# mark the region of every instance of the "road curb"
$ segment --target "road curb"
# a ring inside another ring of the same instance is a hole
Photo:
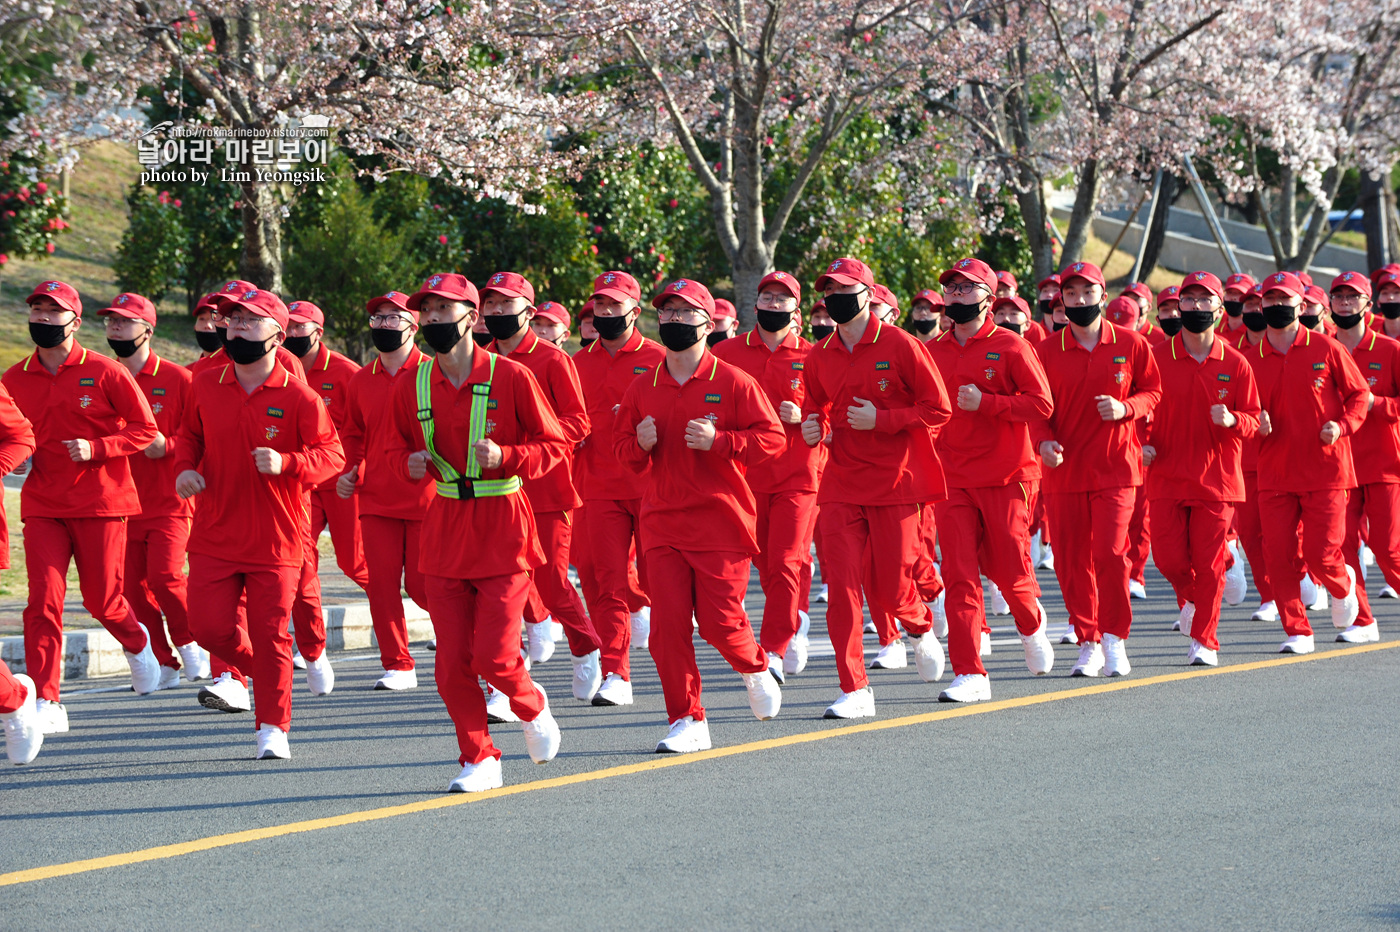
[[[65,682],[81,681],[129,675],[130,671],[120,644],[105,630],[100,627],[66,632],[63,638],[63,667],[61,679]],[[377,648],[368,605],[366,601],[323,607],[327,633],[327,649],[336,652],[364,650]],[[427,641],[433,637],[432,625],[427,612],[409,599],[403,599],[409,642]],[[0,637],[0,657],[14,674],[26,672],[23,636]]]

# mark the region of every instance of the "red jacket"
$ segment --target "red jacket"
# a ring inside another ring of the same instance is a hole
[[[402,367],[391,376],[378,358],[352,375],[346,391],[347,418],[340,436],[346,455],[346,470],[362,465],[357,486],[359,514],[421,522],[434,492],[433,482],[427,477],[415,482],[407,479],[391,460],[387,445],[393,429],[386,417],[399,381],[413,382],[418,365],[428,357],[414,346]]]
[[[1377,483],[1400,483],[1400,342],[1368,329],[1351,355],[1374,397],[1374,403],[1362,424],[1351,439],[1352,452],[1358,485]]]
[[[232,364],[207,369],[195,378],[180,430],[174,467],[177,474],[193,468],[204,477],[206,488],[199,495],[187,551],[246,565],[301,567],[309,528],[306,490],[344,471],[344,453],[322,401],[305,383],[295,379],[278,361],[264,383],[248,394],[238,382]],[[275,477],[258,473],[251,453],[257,447],[270,447],[283,455],[283,472]]]
[[[813,345],[791,332],[775,350],[770,350],[756,330],[752,330],[741,337],[720,342],[712,350],[718,358],[738,368],[758,382],[776,412],[782,401],[789,401],[801,408],[805,395],[803,378],[806,360]],[[776,456],[758,461],[748,472],[748,485],[755,493],[815,492],[826,457],[826,445],[808,446],[802,438],[801,426],[780,422],[785,434],[785,445]]]
[[[1198,364],[1186,349],[1180,334],[1152,350],[1161,379],[1162,396],[1154,411],[1147,442],[1156,450],[1156,459],[1147,473],[1148,499],[1166,498],[1181,501],[1244,502],[1245,496],[1242,461],[1244,443],[1257,432],[1260,405],[1256,383],[1247,361],[1218,334],[1205,361]],[[1210,419],[1210,407],[1222,403],[1236,415],[1237,422],[1232,428],[1217,427]]]
[[[715,551],[757,554],[755,498],[745,478],[747,468],[776,456],[784,447],[784,434],[774,409],[757,382],[736,367],[723,363],[708,351],[703,354],[695,375],[680,386],[662,363],[646,376],[635,380],[624,395],[616,421],[615,448],[618,459],[636,474],[654,465],[641,502],[641,535],[648,548],[665,546],[684,551]],[[718,432],[710,451],[691,450],[685,443],[686,423],[697,418],[709,418]],[[657,442],[651,451],[644,451],[636,441],[636,424],[649,415],[656,420]]]
[[[1161,380],[1147,337],[1104,319],[1099,341],[1091,352],[1078,343],[1069,326],[1036,348],[1055,402],[1053,416],[1032,426],[1032,438],[1038,450],[1040,442],[1055,440],[1064,448],[1064,462],[1057,468],[1043,468],[1045,492],[1083,492],[1103,489],[1141,486],[1143,479],[1140,420],[1146,418],[1162,396]],[[1123,419],[1112,422],[1104,421],[1098,412],[1095,397],[1106,394],[1122,402],[1128,410]]]
[[[52,376],[34,353],[10,368],[2,378],[23,415],[34,425],[36,446],[32,468],[21,492],[21,517],[119,517],[140,514],[141,506],[127,457],[149,445],[157,435],[154,416],[127,370],[114,360],[83,348],[75,339],[69,355]],[[92,459],[83,463],[73,462],[63,441],[82,438],[91,441]]]
[[[974,384],[984,393],[978,410],[968,413],[953,403],[951,420],[938,436],[938,450],[947,471],[949,485],[955,488],[997,487],[1040,478],[1040,468],[1031,446],[1029,423],[1047,418],[1055,408],[1042,366],[1032,346],[1022,338],[992,323],[989,315],[983,326],[963,345],[958,344],[954,330],[948,330],[927,346],[951,398],[956,398],[960,386]]]
[[[1260,439],[1258,455],[1258,489],[1294,492],[1356,488],[1350,440],[1365,420],[1369,389],[1351,357],[1341,345],[1327,336],[1299,327],[1292,347],[1284,355],[1275,350],[1267,337],[1244,354],[1254,372],[1263,409],[1271,417],[1272,433]],[[1325,447],[1318,436],[1323,425],[1332,420],[1341,426],[1341,438]]]
[[[523,366],[474,347],[471,373],[459,389],[434,365],[430,381],[436,453],[464,475],[469,457],[475,458],[469,444],[472,385],[492,382],[485,436],[498,444],[503,454],[500,467],[482,471],[481,479],[496,480],[517,476],[523,480],[540,477],[564,462],[568,446],[558,421],[533,377]],[[433,493],[423,520],[419,570],[426,574],[459,579],[475,579],[526,572],[544,563],[530,503],[523,491],[512,494],[457,500]],[[416,380],[404,378],[395,386],[386,446],[391,464],[402,481],[408,481],[407,457],[426,447],[418,417]],[[440,480],[436,467],[429,464],[428,475]],[[494,378],[490,374],[490,359],[496,358]]]
[[[563,461],[540,477],[526,480],[524,486],[533,511],[537,514],[572,510],[581,504],[573,480],[572,470],[575,449],[589,434],[590,424],[576,368],[572,359],[554,344],[540,340],[527,326],[524,338],[512,353],[505,357],[524,366],[532,374],[558,420],[567,444]],[[487,348],[494,352],[499,352],[495,341]]]
[[[231,363],[232,361],[225,350],[221,348],[210,355],[201,357],[193,362],[187,367],[193,376],[197,376],[207,370]],[[279,344],[274,349],[277,361],[286,371],[299,380],[306,382],[306,375],[301,361]]]
[[[150,407],[158,429],[166,438],[165,456],[153,460],[142,451],[128,456],[130,469],[139,494],[142,518],[189,517],[193,510],[193,500],[182,499],[175,493],[175,455],[178,448],[178,435],[192,382],[190,371],[152,352],[136,378],[137,385]]]
[[[1150,348],[1167,343],[1172,338],[1168,335],[1158,326],[1148,322],[1140,329],[1136,331],[1138,335],[1144,338],[1148,341]],[[1109,320],[1104,323],[1111,323]]]
[[[330,415],[332,423],[338,433],[344,429],[347,419],[347,406],[346,397],[349,381],[361,367],[347,357],[331,350],[322,341],[318,346],[316,358],[309,367],[302,363],[308,385],[320,396]],[[334,490],[336,478],[316,486],[317,490]]]
[[[614,440],[614,411],[628,387],[641,374],[650,371],[665,360],[665,350],[659,344],[644,337],[635,329],[630,339],[615,355],[610,353],[599,340],[580,350],[573,358],[584,395],[591,432],[580,449],[575,479],[584,500],[628,500],[640,498],[647,475],[639,477],[617,461]]]
[[[20,411],[12,396],[4,386],[0,384],[0,476],[7,475],[35,451],[35,438],[32,426]],[[3,507],[3,497],[0,497],[0,569],[10,568],[8,528]]]
[[[806,359],[803,417],[817,413],[825,436],[830,434],[829,459],[819,483],[818,502],[840,502],[861,505],[922,504],[946,499],[944,468],[932,442],[936,431],[947,422],[952,411],[946,390],[920,341],[898,327],[882,324],[872,314],[856,347],[848,351],[838,331],[818,342]],[[877,410],[874,430],[855,430],[849,426],[847,411],[857,397],[871,402]]]
[[[1025,329],[1021,335],[1023,339],[1033,345],[1037,345],[1047,339],[1050,335],[1048,329],[1039,321],[1031,320],[1027,324]]]

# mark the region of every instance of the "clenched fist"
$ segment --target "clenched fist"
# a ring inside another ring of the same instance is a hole
[[[1063,446],[1056,441],[1052,440],[1042,441],[1039,450],[1039,455],[1047,467],[1053,468],[1057,467],[1063,463]]]
[[[252,453],[257,471],[262,474],[272,476],[280,475],[284,468],[284,458],[280,452],[266,447],[254,448]]]
[[[957,397],[957,405],[962,410],[970,412],[979,410],[983,394],[979,388],[971,383],[959,387]]]
[[[1238,419],[1224,404],[1216,404],[1211,406],[1210,411],[1210,415],[1212,422],[1217,426],[1228,428],[1234,427]]]
[[[717,433],[712,421],[704,417],[691,420],[687,424],[685,436],[687,447],[694,450],[709,451],[712,447]]]
[[[473,451],[475,458],[482,469],[496,469],[502,464],[503,456],[500,446],[489,438],[483,438],[474,444]]]
[[[655,447],[658,437],[655,419],[650,414],[637,423],[636,432],[638,445],[645,451],[649,452]]]
[[[427,468],[430,458],[429,453],[425,450],[415,452],[409,455],[407,459],[407,470],[410,478],[415,481],[423,479],[426,474]]]
[[[802,421],[800,406],[793,402],[785,400],[780,403],[778,411],[779,417],[783,423],[796,425]]]
[[[202,475],[194,470],[185,470],[177,476],[175,487],[178,496],[183,499],[187,499],[201,492],[207,487]]]

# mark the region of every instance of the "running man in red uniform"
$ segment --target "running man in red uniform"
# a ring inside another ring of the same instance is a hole
[[[44,733],[38,713],[38,692],[34,681],[27,674],[13,674],[0,660],[0,720],[3,724],[8,760],[17,765],[29,763],[37,756],[42,745]],[[35,452],[35,439],[32,426],[21,412],[6,388],[0,384],[0,475],[8,474]],[[10,569],[8,529],[2,499],[0,499],[0,569]]]

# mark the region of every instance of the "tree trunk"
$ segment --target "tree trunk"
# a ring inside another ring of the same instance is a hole
[[[741,254],[733,264],[734,301],[738,315],[738,329],[742,331],[752,329],[756,321],[755,307],[759,283],[763,277],[773,270],[771,259],[756,262],[750,261],[750,257]]]
[[[1146,244],[1143,256],[1142,266],[1138,273],[1138,281],[1146,281],[1156,266],[1164,244],[1168,225],[1169,211],[1181,188],[1181,181],[1177,176],[1163,171],[1161,189],[1155,211],[1149,219],[1146,234]]]
[[[1389,242],[1387,213],[1388,207],[1383,186],[1390,174],[1388,170],[1380,175],[1374,175],[1363,170],[1361,178],[1361,201],[1363,208],[1363,227],[1366,237],[1367,263],[1371,271],[1388,263],[1395,245]]]
[[[1089,159],[1080,164],[1075,199],[1069,223],[1065,235],[1064,249],[1061,259],[1062,267],[1081,260],[1090,230],[1101,185],[1101,173],[1097,159]]]
[[[279,294],[283,291],[281,243],[281,205],[273,186],[264,183],[250,182],[242,184],[243,202],[241,213],[244,231],[244,252],[240,265],[240,271],[244,279],[262,288]]]
[[[1296,262],[1298,255],[1297,182],[1295,171],[1284,165],[1281,170],[1277,221],[1280,240],[1285,263],[1290,266]]]
[[[1031,253],[1035,280],[1039,283],[1054,272],[1053,241],[1047,228],[1048,206],[1045,200],[1043,182],[1024,167],[1016,195],[1023,221],[1027,245]]]

